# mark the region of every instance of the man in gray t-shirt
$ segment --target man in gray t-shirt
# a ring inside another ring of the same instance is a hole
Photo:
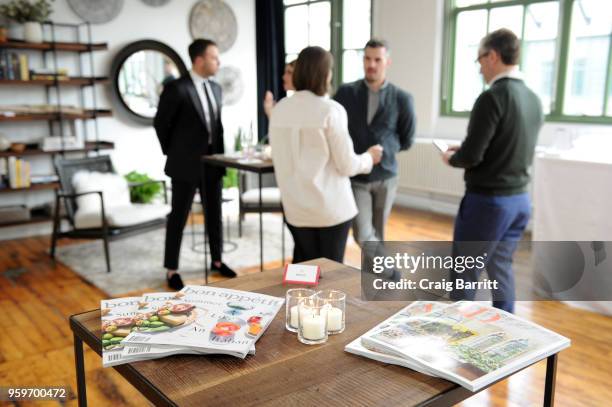
[[[386,41],[371,39],[366,45],[364,51],[364,64],[365,78],[341,86],[333,98],[347,110],[349,132],[353,141],[355,152],[359,154],[364,152],[373,145],[380,144],[383,148],[383,156],[381,162],[375,166],[370,174],[363,174],[351,178],[351,184],[359,212],[353,222],[353,234],[359,245],[366,241],[377,241],[384,240],[384,229],[396,194],[398,166],[395,153],[409,148],[413,144],[416,122],[412,96],[386,80],[386,70],[390,63],[389,50]]]

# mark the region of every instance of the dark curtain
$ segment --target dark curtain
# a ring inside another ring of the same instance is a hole
[[[256,0],[256,44],[257,66],[257,95],[258,117],[258,141],[268,134],[268,121],[263,109],[263,99],[266,91],[270,90],[274,95],[274,99],[278,100],[286,95],[282,85],[282,77],[285,65],[284,32],[284,15],[283,0]]]

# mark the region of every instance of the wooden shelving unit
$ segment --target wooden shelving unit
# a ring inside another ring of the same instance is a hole
[[[105,84],[109,83],[109,77],[71,77],[67,79],[61,79],[55,80],[47,79],[17,80],[0,79],[0,86],[72,86],[92,86],[96,84]]]
[[[0,158],[13,156],[18,157],[22,157],[42,155],[53,155],[69,153],[81,153],[94,151],[107,150],[112,150],[114,147],[114,143],[108,142],[86,142],[83,149],[75,149],[55,150],[45,151],[39,148],[26,149],[22,152],[4,151],[0,152]]]
[[[52,182],[50,183],[45,183],[33,184],[29,187],[23,188],[4,188],[0,189],[0,194],[18,192],[26,192],[46,190],[53,190],[59,187],[59,182]]]
[[[82,113],[44,113],[22,114],[17,114],[14,116],[10,116],[0,115],[0,122],[12,122],[35,121],[41,121],[39,120],[48,121],[71,120],[80,120],[93,119],[97,117],[111,117],[112,113],[110,110],[102,109],[96,110],[87,110]]]
[[[0,48],[20,49],[25,50],[55,51],[78,52],[103,51],[108,49],[107,43],[90,43],[68,42],[54,42],[30,43],[23,41],[10,39],[4,43],[0,43]]]
[[[44,151],[40,148],[28,149],[19,153],[10,151],[0,152],[0,159],[7,159],[11,157],[55,156],[59,154],[100,152],[102,150],[109,150],[114,148],[113,143],[99,141],[98,124],[93,125],[95,132],[95,141],[91,141],[88,135],[88,127],[84,121],[91,120],[95,121],[99,118],[112,116],[112,111],[108,109],[101,109],[97,106],[96,85],[109,83],[109,77],[95,76],[93,68],[94,64],[92,52],[97,51],[104,51],[108,49],[107,43],[92,43],[91,38],[91,27],[90,23],[74,24],[60,24],[46,21],[43,26],[50,29],[51,41],[40,43],[30,43],[11,39],[0,44],[0,49],[25,50],[43,53],[44,66],[49,68],[47,55],[51,57],[51,72],[58,72],[58,52],[78,53],[78,74],[65,79],[58,79],[14,80],[4,79],[0,80],[0,90],[17,87],[27,87],[38,86],[45,87],[46,104],[56,106],[55,112],[62,112],[60,88],[75,87],[81,91],[80,108],[84,109],[83,113],[35,113],[8,115],[0,114],[0,123],[48,121],[51,135],[64,136],[64,124],[79,120],[83,122],[83,138],[87,141],[82,149],[74,150],[66,150]],[[34,184],[27,188],[14,189],[8,188],[0,188],[0,194],[23,192],[47,191],[59,188],[59,184],[55,182]],[[56,32],[58,28],[74,29],[76,34],[76,42],[64,42],[56,41]],[[51,220],[49,216],[36,214],[28,221],[1,224],[0,227],[37,223]],[[92,96],[93,106],[86,107],[84,88],[89,88]],[[88,74],[84,74],[83,59],[87,56],[90,68]],[[82,36],[81,28],[85,28],[85,36]],[[54,134],[55,128],[59,128],[59,134]],[[55,104],[51,98],[51,94],[55,95]],[[83,37],[88,40],[83,42]]]
[[[4,227],[19,226],[33,224],[48,222],[52,221],[52,217],[47,215],[32,215],[32,216],[29,220],[14,222],[12,222],[0,224],[0,227]]]

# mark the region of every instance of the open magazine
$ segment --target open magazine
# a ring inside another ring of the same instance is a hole
[[[405,317],[398,317],[401,313],[394,315],[382,324],[359,338],[361,344],[367,351],[385,354],[386,360],[378,359],[387,363],[393,363],[450,380],[472,391],[477,391],[509,374],[560,351],[570,345],[570,340],[549,330],[493,307],[474,302],[461,301],[427,313]],[[370,358],[369,353],[358,353],[353,346],[350,351]],[[399,358],[402,363],[396,363]]]
[[[285,299],[256,293],[206,286],[187,286],[178,293],[158,293],[146,294],[141,298],[145,306],[135,317],[135,327],[123,342],[125,346],[123,353],[127,356],[144,357],[148,354],[152,357],[178,353],[225,354],[242,358],[254,351],[254,345],[276,315],[283,304]]]

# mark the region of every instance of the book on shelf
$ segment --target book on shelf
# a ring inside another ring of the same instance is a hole
[[[410,305],[364,334],[345,347],[345,351],[383,362],[406,367],[430,375],[440,377],[458,384],[473,392],[477,391],[508,375],[556,353],[570,346],[570,340],[541,326],[501,310],[477,302],[462,301],[446,305],[433,303],[419,302]]]
[[[41,145],[41,149],[46,152],[51,151],[72,150],[83,149],[85,144],[83,140],[74,136],[51,136],[43,138]]]
[[[53,174],[43,174],[41,175],[32,175],[31,178],[31,184],[45,184],[59,181],[59,177],[57,175]]]
[[[30,187],[31,182],[30,175],[30,163],[22,159],[14,157],[8,157],[8,168],[9,186],[14,189],[22,188],[26,188]]]
[[[114,342],[103,342],[103,351],[116,351],[117,345],[121,346],[122,355],[104,359],[104,366],[110,366],[121,363],[127,363],[138,360],[154,359],[176,354],[193,354],[197,355],[222,354],[242,358],[255,353],[255,343],[261,337],[284,303],[285,299],[256,293],[214,287],[189,285],[179,292],[148,293],[139,298],[135,313],[131,314],[129,320],[121,319],[113,325],[113,320],[103,319],[102,339]],[[127,331],[119,331],[119,338],[114,333],[118,326],[126,327],[129,332],[124,336]]]
[[[14,52],[10,52],[5,49],[0,50],[0,79],[7,80],[16,80],[27,81],[30,79],[29,62],[28,54],[19,54]]]

